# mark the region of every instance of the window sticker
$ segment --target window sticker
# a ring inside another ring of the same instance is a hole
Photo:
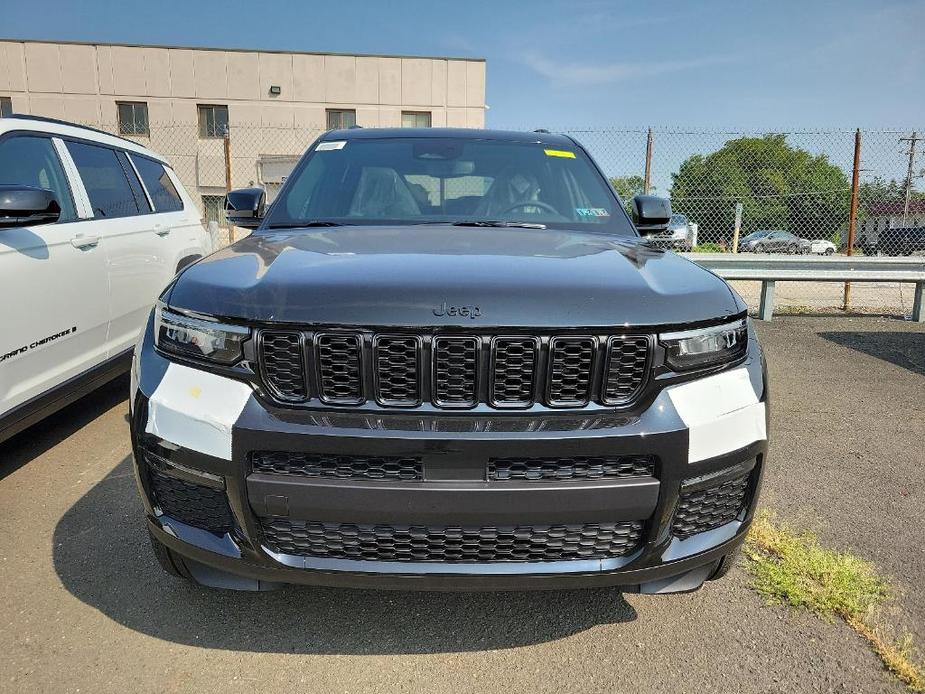
[[[560,150],[550,149],[545,149],[544,151],[547,156],[556,157],[575,159],[576,157],[575,153],[571,151]]]
[[[604,208],[576,208],[576,214],[580,217],[609,217],[610,213]]]
[[[339,150],[344,148],[346,144],[346,141],[328,141],[326,142],[322,142],[318,144],[315,151],[320,151]]]

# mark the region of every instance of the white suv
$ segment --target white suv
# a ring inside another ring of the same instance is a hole
[[[198,210],[165,159],[134,142],[88,128],[39,117],[15,116],[0,119],[0,354],[0,442],[128,369],[132,348],[158,295],[178,271],[213,250],[213,241],[204,228]]]

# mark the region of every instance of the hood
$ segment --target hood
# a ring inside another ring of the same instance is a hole
[[[352,226],[256,233],[192,265],[179,276],[165,299],[175,307],[228,318],[327,325],[402,326],[611,327],[617,325],[677,325],[739,314],[745,307],[723,280],[679,256],[656,249],[640,239],[623,239],[598,233],[512,228],[488,228],[420,225],[393,227]]]

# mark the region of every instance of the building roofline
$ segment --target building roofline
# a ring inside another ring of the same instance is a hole
[[[353,127],[353,128],[324,131],[319,137],[320,141],[421,138],[427,139],[452,138],[471,140],[494,140],[521,143],[532,143],[571,147],[580,146],[568,135],[547,132],[502,130],[475,128],[448,128],[444,127],[422,128],[376,127]]]
[[[30,39],[0,36],[0,42],[39,43],[69,45],[167,49],[221,52],[282,54],[289,55],[325,55],[351,57],[369,57],[440,60],[453,60],[486,63],[485,57],[438,56],[426,55],[386,54],[368,53],[352,53],[328,51],[306,51],[252,48],[234,48],[207,46],[121,43],[90,41],[39,39]]]

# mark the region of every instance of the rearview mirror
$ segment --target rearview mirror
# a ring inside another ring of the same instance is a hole
[[[22,227],[54,223],[60,218],[61,209],[54,193],[49,190],[30,186],[2,184],[0,188],[0,228]]]
[[[232,190],[225,195],[224,208],[226,218],[230,224],[244,228],[255,229],[260,226],[265,214],[265,201],[266,197],[264,189],[255,187]]]
[[[671,216],[671,207],[669,199],[650,195],[635,195],[632,200],[632,218],[634,224],[641,235],[646,236],[667,231]]]

